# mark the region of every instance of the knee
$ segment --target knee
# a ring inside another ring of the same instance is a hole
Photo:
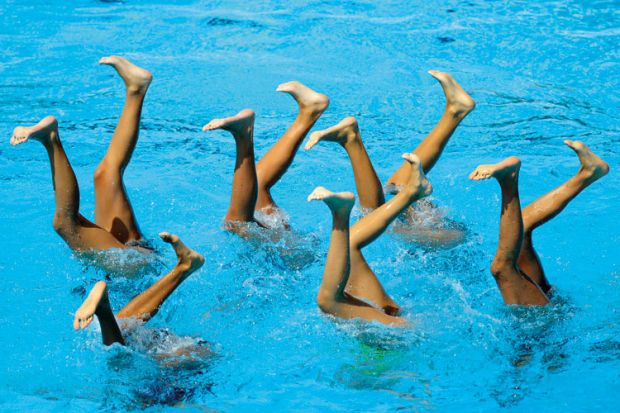
[[[331,308],[333,307],[334,300],[333,297],[328,294],[324,291],[320,290],[316,298],[316,301],[319,308],[324,312],[329,313]]]
[[[54,217],[53,222],[52,224],[55,231],[57,233],[61,235],[68,232],[69,229],[71,225],[71,220],[70,220],[66,217],[60,214],[56,213]]]
[[[99,183],[112,181],[120,178],[121,172],[119,168],[114,167],[104,160],[99,164],[94,173],[93,178],[95,183]]]
[[[512,268],[514,268],[514,264],[512,261],[502,260],[495,259],[492,263],[490,267],[490,271],[495,278],[499,278],[508,271]]]

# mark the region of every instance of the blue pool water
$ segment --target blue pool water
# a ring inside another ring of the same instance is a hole
[[[619,163],[620,12],[616,1],[297,1],[4,1],[0,3],[0,177],[1,269],[0,298],[0,411],[159,411],[182,406],[191,411],[563,412],[618,411],[620,383]],[[273,92],[279,83],[296,78],[330,96],[332,104],[316,126],[324,129],[348,115],[358,116],[366,146],[383,181],[400,162],[400,154],[413,148],[438,120],[445,101],[428,68],[451,72],[479,104],[458,130],[429,178],[435,186],[434,201],[448,217],[466,227],[466,241],[452,249],[426,249],[388,233],[367,249],[367,260],[415,327],[399,332],[379,326],[336,322],[321,314],[314,302],[327,250],[330,218],[324,205],[305,203],[305,196],[318,184],[337,190],[355,189],[349,162],[340,148],[326,144],[300,154],[273,194],[290,216],[293,232],[279,243],[251,244],[221,230],[231,185],[235,149],[229,135],[199,132],[205,121],[249,107],[256,110],[256,153],[260,157],[294,119],[296,106],[290,97]],[[83,214],[93,216],[92,174],[107,146],[121,107],[124,89],[112,69],[96,65],[100,55],[122,54],[151,70],[155,77],[145,104],[141,137],[125,180],[143,232],[160,250],[152,257],[116,252],[101,258],[107,270],[80,261],[52,230],[53,194],[47,157],[40,145],[9,146],[11,128],[54,114],[60,121],[62,138],[81,185]],[[585,191],[560,216],[536,232],[535,242],[557,295],[553,305],[536,309],[511,309],[504,306],[488,268],[496,246],[500,195],[496,183],[471,183],[466,176],[479,163],[495,162],[511,154],[522,156],[521,198],[525,204],[569,178],[579,168],[575,155],[561,143],[564,138],[583,140],[611,165],[611,174]],[[203,269],[189,278],[148,325],[136,331],[128,348],[103,348],[96,324],[81,334],[71,331],[73,313],[94,281],[108,277],[113,307],[117,309],[170,268],[175,255],[156,238],[161,230],[175,232],[207,258]],[[203,343],[210,351],[194,361],[166,356],[177,347]]]

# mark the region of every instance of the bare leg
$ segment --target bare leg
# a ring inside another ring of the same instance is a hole
[[[502,206],[500,222],[500,233],[498,246],[495,257],[491,266],[491,271],[497,283],[506,304],[535,305],[542,305],[547,304],[549,300],[537,284],[532,281],[518,266],[517,262],[523,239],[523,224],[518,189],[518,175],[521,163],[517,157],[510,157],[495,165],[480,165],[468,177],[473,180],[483,180],[494,178],[499,182],[502,193]]]
[[[475,102],[448,73],[432,70],[428,72],[438,80],[444,92],[446,99],[446,108],[441,118],[435,127],[429,134],[418,146],[413,153],[419,157],[424,171],[428,174],[441,155],[443,150],[455,129],[460,123],[475,106]],[[388,179],[387,183],[396,187],[404,185],[408,178],[408,174],[409,164],[405,161],[402,166]]]
[[[124,107],[106,154],[97,169],[94,176],[95,190],[95,223],[111,233],[122,243],[142,238],[123,180],[124,171],[130,160],[138,139],[141,113],[143,102],[152,78],[151,73],[134,65],[122,57],[112,56],[102,58],[99,63],[112,66],[125,82],[126,90],[126,95]]]
[[[305,147],[307,151],[321,141],[330,141],[339,143],[346,151],[351,161],[361,206],[364,208],[375,209],[382,205],[385,201],[382,187],[371,161],[362,142],[357,121],[354,117],[347,117],[336,125],[330,128],[312,133]]]
[[[576,175],[557,188],[539,198],[523,209],[524,233],[524,242],[518,260],[519,267],[538,284],[545,293],[549,291],[551,286],[545,276],[544,271],[533,245],[532,232],[540,226],[556,216],[582,191],[591,184],[607,174],[609,170],[609,165],[591,151],[586,145],[579,141],[572,141],[566,140],[565,144],[575,151],[579,158],[581,166]]]
[[[96,315],[99,321],[104,345],[110,345],[114,343],[125,344],[123,336],[112,311],[109,301],[107,290],[107,286],[105,282],[99,281],[93,288],[86,299],[81,306],[76,312],[73,323],[74,330],[85,329],[92,321]]]
[[[73,170],[63,148],[59,137],[57,120],[53,116],[48,116],[32,127],[15,127],[11,141],[11,145],[17,145],[33,139],[41,143],[47,151],[50,161],[55,194],[56,208],[53,225],[56,231],[72,249],[79,250],[97,249],[102,250],[113,248],[125,248],[124,244],[120,243],[117,239],[108,232],[89,221],[79,214],[79,187]]]
[[[372,302],[381,307],[387,314],[397,314],[400,308],[388,295],[364,258],[361,250],[381,235],[400,213],[414,202],[431,194],[432,186],[425,176],[420,164],[419,158],[415,155],[406,154],[402,156],[410,164],[408,181],[401,187],[401,191],[390,200],[361,219],[351,228],[350,246],[351,266],[351,275],[345,291],[349,294]]]
[[[204,257],[195,251],[190,249],[180,240],[178,236],[164,232],[159,235],[163,241],[172,245],[177,255],[178,261],[176,265],[171,271],[142,293],[130,301],[117,315],[118,319],[132,317],[147,321],[157,313],[161,305],[176,288],[191,274],[200,268],[204,263]]]
[[[318,187],[308,196],[308,201],[323,200],[330,209],[333,217],[333,224],[329,249],[322,282],[317,298],[317,302],[321,310],[337,317],[346,319],[361,318],[366,320],[377,321],[387,324],[406,325],[406,320],[388,315],[377,309],[349,295],[345,291],[350,271],[349,246],[349,223],[350,213],[355,199],[353,194],[349,192],[339,193],[333,193],[322,187]]]
[[[256,167],[258,182],[258,198],[255,208],[269,214],[273,211],[276,205],[271,196],[270,191],[271,187],[276,184],[290,166],[299,147],[305,136],[328,106],[330,101],[327,96],[318,93],[297,81],[291,81],[278,86],[277,91],[288,93],[297,101],[299,108],[298,114],[293,123],[284,134],[259,161]]]
[[[257,197],[257,177],[255,165],[253,141],[254,111],[245,108],[235,116],[222,119],[214,119],[203,127],[203,131],[222,129],[228,131],[233,135],[236,145],[236,160],[231,199],[229,209],[225,218],[231,230],[235,228],[235,222],[254,222],[254,213]]]

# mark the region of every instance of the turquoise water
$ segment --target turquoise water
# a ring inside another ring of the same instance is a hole
[[[617,1],[502,2],[410,1],[355,2],[215,1],[4,1],[0,5],[0,98],[2,105],[0,159],[0,221],[3,232],[0,260],[0,340],[4,355],[0,362],[0,409],[4,411],[65,411],[166,410],[181,406],[190,411],[431,411],[440,412],[617,411],[620,407],[619,247],[619,70],[620,14]],[[305,196],[318,184],[337,190],[355,189],[349,162],[340,148],[326,144],[300,154],[273,194],[290,216],[293,232],[279,243],[253,244],[224,232],[221,225],[229,198],[235,150],[229,135],[200,133],[205,121],[249,107],[256,110],[256,153],[262,155],[293,120],[296,107],[290,97],[273,92],[277,84],[295,78],[330,96],[332,104],[316,126],[324,129],[348,115],[358,116],[366,146],[383,181],[437,121],[444,105],[442,92],[426,69],[450,71],[479,104],[462,124],[429,177],[435,188],[433,199],[446,216],[467,228],[466,240],[456,248],[435,250],[418,246],[388,233],[366,249],[369,263],[415,327],[397,332],[380,326],[335,322],[318,311],[315,301],[328,245],[329,214],[323,205],[305,203]],[[110,68],[97,66],[100,55],[122,54],[152,71],[155,77],[145,104],[141,137],[125,180],[143,232],[159,249],[148,259],[134,253],[108,253],[104,270],[76,258],[52,229],[53,194],[47,157],[40,145],[9,146],[11,129],[52,114],[59,119],[63,141],[81,185],[83,215],[93,216],[92,173],[106,149],[122,105],[123,85]],[[524,310],[506,308],[487,269],[496,247],[500,194],[495,183],[471,183],[466,176],[479,163],[494,162],[514,153],[522,158],[521,191],[524,204],[565,181],[579,168],[575,155],[561,143],[564,138],[582,140],[611,164],[611,174],[585,191],[560,216],[536,232],[535,242],[558,296],[550,307]],[[176,233],[206,257],[206,265],[179,288],[147,326],[137,330],[127,348],[102,346],[97,325],[80,334],[71,331],[72,315],[95,280],[108,278],[113,308],[117,309],[170,268],[175,256],[156,236],[162,230]],[[193,361],[166,356],[172,350],[204,341],[212,353]]]

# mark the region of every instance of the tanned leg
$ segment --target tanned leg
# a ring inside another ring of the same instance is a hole
[[[257,177],[255,163],[253,142],[254,112],[248,109],[244,109],[235,116],[222,119],[214,119],[203,127],[203,131],[222,129],[230,132],[235,139],[236,147],[236,160],[231,199],[229,208],[225,218],[230,230],[235,231],[238,222],[254,222],[254,213],[257,197]]]
[[[452,76],[447,73],[432,70],[427,72],[438,80],[444,92],[446,100],[446,107],[442,116],[437,124],[424,140],[420,143],[413,153],[417,155],[421,162],[424,172],[428,174],[442,154],[444,148],[455,130],[460,123],[475,107],[475,103],[471,97],[465,92]],[[400,168],[388,179],[387,183],[397,188],[405,183],[408,178],[408,174],[409,164],[405,161]]]
[[[399,307],[384,290],[374,273],[370,268],[363,255],[361,250],[381,235],[403,210],[407,208],[414,202],[431,194],[432,186],[425,176],[418,157],[412,154],[404,154],[403,158],[411,165],[407,182],[401,186],[400,192],[390,200],[361,219],[351,228],[350,246],[351,268],[351,275],[345,290],[351,295],[371,302],[382,308],[387,314],[398,314]]]
[[[399,317],[390,316],[362,301],[350,296],[345,292],[350,270],[349,247],[349,225],[350,213],[355,199],[353,194],[349,192],[339,193],[333,193],[322,187],[318,187],[308,196],[308,201],[323,200],[332,212],[333,222],[329,249],[322,282],[317,298],[317,303],[322,311],[340,318],[348,319],[359,318],[372,321],[378,321],[385,324],[406,325],[406,320]]]
[[[133,240],[138,240],[142,238],[123,180],[124,171],[129,163],[138,139],[142,107],[145,96],[152,79],[151,73],[134,65],[122,57],[112,56],[102,58],[99,63],[112,66],[118,73],[125,83],[126,91],[125,104],[107,152],[97,169],[94,176],[95,192],[95,223],[110,232],[123,244]]]
[[[204,256],[189,248],[180,240],[178,236],[164,232],[159,235],[163,241],[172,245],[177,256],[178,261],[175,267],[171,271],[142,293],[130,301],[117,315],[118,319],[132,317],[147,321],[155,315],[163,303],[176,288],[191,274],[200,268],[204,263]]]
[[[278,86],[277,91],[290,94],[296,101],[299,107],[299,112],[293,123],[284,134],[259,161],[256,167],[258,182],[258,197],[255,208],[269,214],[273,212],[276,205],[271,196],[270,190],[283,175],[291,164],[298,149],[305,136],[329,105],[329,100],[327,96],[316,92],[297,81],[291,81]]]
[[[87,250],[92,249],[103,250],[111,248],[125,248],[124,244],[120,243],[117,239],[108,232],[89,221],[79,214],[79,187],[73,170],[63,148],[59,137],[57,120],[53,116],[48,116],[32,127],[15,127],[11,141],[12,146],[21,144],[31,139],[40,142],[45,148],[49,156],[55,193],[56,209],[53,226],[56,231],[73,250]]]
[[[304,148],[308,150],[321,141],[330,141],[339,143],[345,150],[350,158],[353,170],[358,194],[361,207],[368,209],[375,209],[384,204],[385,200],[382,186],[370,159],[362,142],[358,124],[354,117],[347,117],[336,125],[330,128],[312,133]]]
[[[524,242],[517,262],[520,268],[538,284],[545,293],[549,291],[551,286],[545,276],[544,271],[533,245],[532,234],[534,230],[559,214],[568,204],[572,200],[587,187],[608,173],[609,165],[591,151],[583,142],[566,140],[565,144],[575,151],[579,158],[581,166],[577,174],[555,189],[539,198],[523,209],[524,233]]]
[[[502,205],[500,221],[500,231],[498,247],[491,267],[491,271],[497,283],[506,304],[535,305],[543,305],[549,302],[547,297],[537,284],[518,268],[517,262],[523,239],[523,221],[521,211],[518,188],[518,175],[521,163],[517,157],[510,157],[499,163],[492,165],[480,165],[468,176],[472,180],[483,180],[495,178],[500,185],[502,194]]]
[[[84,329],[90,324],[95,316],[98,318],[101,330],[104,345],[110,345],[116,343],[124,345],[124,339],[111,308],[108,296],[106,283],[100,280],[93,288],[84,302],[76,312],[73,323],[74,330]]]

